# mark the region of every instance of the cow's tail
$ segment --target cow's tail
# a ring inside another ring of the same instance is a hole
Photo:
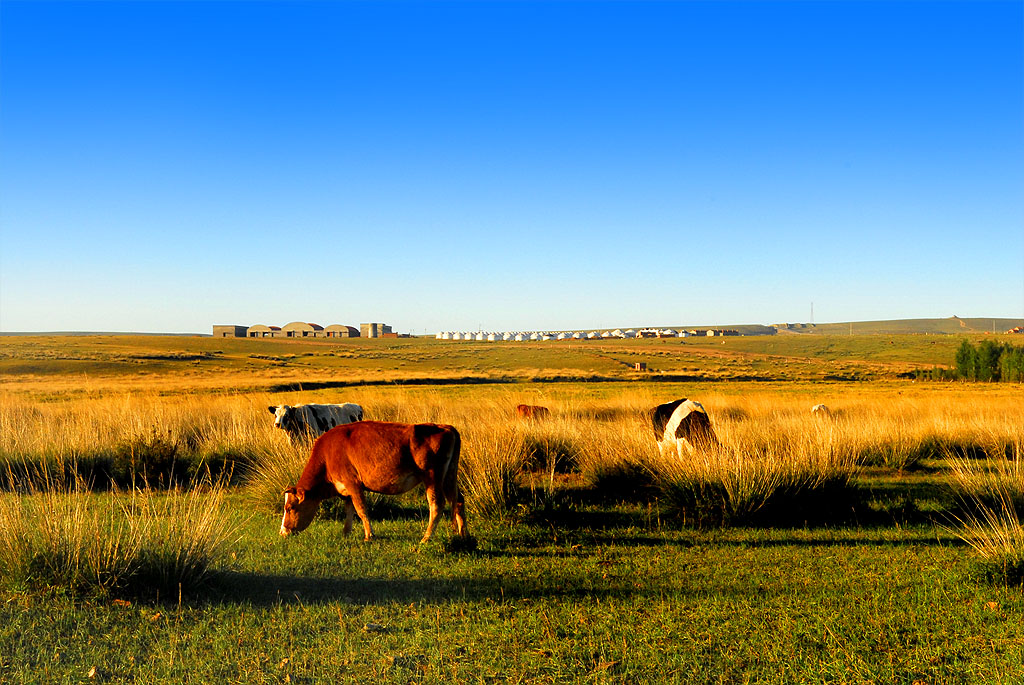
[[[444,466],[441,476],[441,488],[444,498],[452,505],[452,521],[459,535],[465,535],[464,502],[458,480],[458,466],[461,448],[461,436],[454,427],[450,427],[450,432],[446,437],[443,447],[447,454],[443,460]]]
[[[461,448],[461,438],[457,430],[453,426],[445,439],[442,448],[445,452],[442,459],[444,465],[441,480],[442,490],[446,500],[454,503],[458,501],[459,492],[458,483],[458,465]]]

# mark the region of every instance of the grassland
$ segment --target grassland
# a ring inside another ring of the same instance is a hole
[[[233,531],[229,552],[202,585],[175,592],[154,587],[84,593],[62,588],[4,584],[0,626],[0,680],[7,682],[439,682],[1015,682],[1024,670],[1024,598],[1019,585],[984,571],[957,521],[973,512],[968,492],[980,473],[1010,481],[999,465],[1017,463],[1024,413],[1018,387],[911,382],[906,376],[916,368],[949,364],[960,338],[940,336],[792,336],[525,345],[418,340],[321,342],[239,341],[170,337],[0,338],[0,452],[9,464],[142,455],[173,446],[173,457],[202,464],[237,462],[236,478],[220,508]],[[272,430],[266,405],[303,402],[359,401],[372,419],[452,421],[465,434],[463,476],[480,494],[469,504],[475,553],[446,552],[444,540],[418,547],[426,515],[421,493],[374,503],[376,542],[343,537],[336,509],[330,509],[301,537],[278,539],[275,480],[262,493],[248,477],[270,463],[284,465],[276,479],[297,472],[305,456]],[[642,417],[643,409],[682,395],[706,405],[726,447],[713,458],[688,463],[681,479],[665,479]],[[714,495],[732,503],[753,496],[753,512],[708,518],[666,486],[694,476],[730,486]],[[835,500],[788,498],[808,485],[804,473],[826,471],[840,476]],[[508,409],[517,402],[550,405],[556,417],[547,424],[513,424]],[[770,515],[770,488],[785,474],[787,516]],[[515,481],[495,496],[473,479],[495,475]],[[836,410],[834,422],[814,422],[807,410],[820,401]],[[494,464],[505,457],[516,463],[503,476]],[[503,507],[483,508],[487,496],[503,497]],[[649,373],[632,372],[633,361],[647,361]],[[103,503],[116,494],[91,494]]]
[[[148,336],[16,336],[0,338],[0,378],[9,392],[34,392],[40,397],[137,389],[148,393],[230,391],[281,391],[301,383],[309,386],[411,383],[444,384],[487,382],[643,381],[764,381],[879,380],[900,378],[918,368],[950,364],[961,337],[921,335],[854,336],[782,335],[745,337],[518,343],[457,342],[422,339],[311,341],[285,340],[229,340],[204,337]],[[643,374],[632,371],[635,362],[647,362],[649,371]]]

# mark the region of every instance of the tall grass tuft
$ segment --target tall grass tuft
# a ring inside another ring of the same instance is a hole
[[[208,484],[179,491],[133,490],[127,493],[92,494],[81,480],[70,484],[54,483],[42,490],[29,486],[27,494],[7,493],[0,497],[0,578],[11,585],[31,589],[57,589],[75,594],[104,593],[118,590],[144,592],[194,588],[202,582],[211,568],[224,559],[234,530],[223,508],[223,488]]]
[[[1024,585],[1024,529],[1013,500],[1014,495],[1005,488],[1005,483],[993,481],[983,500],[975,500],[976,507],[962,518],[958,519],[959,527],[952,531],[973,548],[978,558],[978,568],[987,579],[1010,585]]]
[[[680,452],[668,451],[656,459],[654,468],[660,489],[670,506],[685,523],[701,526],[713,525],[764,524],[788,525],[832,521],[849,514],[856,501],[852,481],[857,468],[854,457],[832,444],[833,434],[828,430],[791,431],[768,422],[746,421],[742,424],[719,423],[716,427],[722,445],[715,448]]]
[[[988,440],[987,458],[967,457],[948,448],[947,457],[955,487],[965,504],[963,518],[957,518],[958,527],[953,531],[976,551],[980,571],[990,580],[1015,585],[1024,584],[1024,530],[1019,517],[1024,508],[1024,452],[1019,441],[1008,449],[998,440]]]
[[[180,588],[190,588],[201,584],[212,569],[226,558],[235,534],[224,507],[225,489],[208,481],[185,489],[159,493],[152,490],[134,490],[125,511],[141,540],[131,580],[132,584],[158,589],[165,592]]]
[[[947,450],[947,462],[953,477],[954,486],[968,501],[990,508],[1000,508],[1007,506],[1019,513],[1024,512],[1024,450],[1019,441],[1009,448],[1010,456],[1006,456],[1006,450],[1000,445],[992,444],[985,459],[968,458]]]
[[[309,447],[305,445],[292,445],[283,444],[275,451],[262,454],[256,457],[245,475],[244,482],[248,498],[257,508],[269,511],[279,511],[283,504],[283,491],[297,482],[309,458]]]
[[[525,451],[525,439],[522,433],[513,427],[500,428],[495,424],[462,431],[462,449],[460,459],[460,486],[466,500],[466,505],[474,515],[488,519],[501,519],[511,514],[519,500],[519,489],[516,480],[523,469]]]
[[[583,482],[592,489],[598,499],[612,502],[649,500],[657,493],[656,476],[658,451],[649,429],[631,417],[624,417],[609,425],[594,425],[580,446],[579,467]]]
[[[538,470],[559,473],[568,473],[577,470],[583,437],[582,425],[589,427],[594,421],[572,420],[561,417],[547,420],[516,423],[517,431],[522,438],[524,457],[524,467],[530,470]]]
[[[93,497],[78,486],[69,491],[58,486],[24,495],[6,493],[0,500],[0,577],[10,584],[27,588],[50,587],[63,588],[73,593],[88,589],[103,591],[122,585],[131,574],[137,560],[142,541],[122,513],[120,504],[111,497]]]

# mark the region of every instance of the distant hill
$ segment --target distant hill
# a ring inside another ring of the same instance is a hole
[[[802,334],[854,335],[861,334],[951,334],[974,333],[1003,333],[1012,328],[1024,325],[1024,319],[996,318],[962,318],[955,316],[949,318],[935,319],[914,319],[867,321],[815,324],[796,324],[800,328],[788,329],[787,332]]]

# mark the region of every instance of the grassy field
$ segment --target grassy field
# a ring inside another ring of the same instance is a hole
[[[379,340],[240,340],[169,336],[12,336],[0,338],[0,377],[7,392],[34,392],[41,398],[137,389],[148,393],[183,392],[285,390],[300,383],[344,385],[410,383],[616,381],[763,381],[880,380],[901,378],[918,368],[952,364],[954,351],[964,337],[978,342],[987,335],[794,335],[606,341],[550,341],[542,343],[502,343],[439,341],[425,338]],[[632,371],[636,361],[648,364],[646,374]],[[1011,342],[1014,336],[996,336]]]
[[[959,336],[783,336],[520,345],[412,340],[321,342],[239,341],[170,337],[0,338],[0,452],[8,465],[89,463],[113,470],[171,462],[232,473],[221,502],[207,509],[223,524],[224,544],[201,583],[133,582],[85,591],[31,574],[3,578],[0,669],[2,682],[439,682],[820,682],[1016,683],[1024,669],[1024,600],[1019,582],[980,561],[961,522],[978,512],[971,492],[1016,498],[1024,408],[1018,387],[911,382],[909,370],[951,363]],[[447,529],[428,545],[417,545],[427,517],[421,492],[372,502],[376,541],[343,536],[336,506],[295,539],[278,537],[280,482],[296,476],[306,456],[273,430],[267,405],[316,401],[361,403],[371,419],[453,422],[464,435],[462,475],[476,551],[449,552]],[[677,397],[698,398],[707,408],[724,446],[697,458],[660,459],[643,418],[644,409]],[[93,479],[90,490],[65,495],[87,507],[122,512],[130,523],[168,516],[173,507],[111,504],[129,495]],[[0,528],[9,541],[35,500],[52,494],[3,494]],[[515,423],[509,411],[518,401],[552,407],[550,423]],[[833,420],[815,421],[808,408],[822,401],[834,409]],[[632,372],[633,361],[647,361],[649,373]],[[43,511],[59,511],[59,500],[48,500]]]

